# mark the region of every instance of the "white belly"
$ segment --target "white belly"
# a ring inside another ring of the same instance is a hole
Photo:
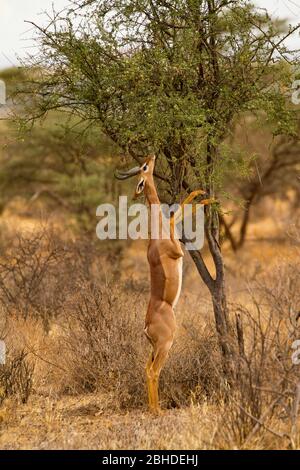
[[[183,261],[183,257],[179,257],[177,261],[178,277],[178,289],[176,295],[176,296],[172,305],[173,308],[175,308],[180,296],[182,284],[182,279]]]

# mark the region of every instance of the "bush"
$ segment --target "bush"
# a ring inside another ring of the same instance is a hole
[[[236,359],[236,379],[229,396],[223,423],[220,429],[222,441],[225,436],[232,442],[246,445],[251,437],[263,430],[280,438],[285,438],[289,440],[291,447],[294,447],[295,432],[297,428],[297,415],[299,404],[298,392],[300,381],[300,375],[299,366],[292,363],[292,343],[299,338],[299,329],[296,306],[299,305],[300,271],[298,266],[286,264],[273,272],[273,275],[263,276],[251,288],[251,308],[243,305],[232,305],[232,312],[236,319],[237,341],[239,348]],[[277,422],[277,429],[273,427],[273,422]],[[285,431],[280,430],[285,423]]]
[[[86,282],[77,286],[78,292],[73,296],[65,307],[64,319],[67,323],[61,345],[65,352],[65,367],[67,371],[66,384],[68,391],[79,393],[100,390],[114,394],[119,400],[121,407],[130,404],[136,406],[140,405],[146,401],[142,393],[144,378],[143,368],[145,359],[145,344],[143,336],[143,317],[140,313],[142,303],[138,295],[129,297],[122,290],[121,286],[114,284],[103,285]]]
[[[27,402],[32,391],[34,367],[27,359],[28,354],[25,350],[21,350],[7,355],[7,361],[4,365],[0,365],[0,406],[6,398],[16,397],[22,404]]]
[[[51,319],[57,318],[61,312],[67,296],[72,294],[75,285],[78,279],[91,278],[91,271],[93,252],[93,246],[82,240],[80,243],[64,242],[62,238],[50,228],[46,227],[26,235],[16,234],[14,242],[3,251],[0,263],[0,302],[5,311],[11,315],[13,313],[26,319],[30,317],[42,320],[46,331],[50,328]]]

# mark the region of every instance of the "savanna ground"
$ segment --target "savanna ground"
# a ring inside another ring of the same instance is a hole
[[[117,250],[112,250],[94,237],[88,240],[74,235],[57,212],[47,221],[26,216],[16,216],[16,202],[6,209],[1,218],[1,335],[7,343],[7,364],[1,368],[0,448],[5,449],[271,449],[300,448],[299,430],[295,416],[295,388],[299,379],[300,366],[292,365],[292,342],[300,336],[295,316],[299,303],[299,235],[296,224],[297,216],[288,213],[287,203],[265,201],[251,224],[246,247],[235,255],[224,245],[231,319],[242,318],[245,337],[240,367],[241,375],[240,382],[228,396],[222,374],[210,300],[207,292],[201,284],[188,254],[184,257],[184,276],[182,293],[177,309],[178,330],[175,343],[161,377],[160,386],[163,414],[155,417],[147,411],[144,366],[150,348],[143,334],[143,323],[149,292],[149,276],[144,242],[131,242]]]

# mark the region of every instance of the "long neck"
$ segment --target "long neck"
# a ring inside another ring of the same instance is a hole
[[[151,210],[150,213],[151,213],[150,220],[151,218],[150,240],[154,239],[156,240],[161,238],[163,229],[162,224],[162,216],[159,197],[158,196],[153,178],[153,177],[147,179],[144,192]],[[158,212],[156,211],[158,207]],[[154,208],[154,213],[153,211]],[[157,217],[158,214],[158,219]]]
[[[156,204],[160,204],[160,200],[159,200],[155,185],[153,178],[152,178],[148,180],[147,181],[145,188],[145,194],[148,201],[149,205]]]

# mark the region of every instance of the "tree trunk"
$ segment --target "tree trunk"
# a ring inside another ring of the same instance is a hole
[[[190,251],[191,256],[203,281],[209,289],[211,295],[213,307],[216,329],[218,335],[219,345],[223,360],[223,369],[224,375],[228,383],[232,383],[235,376],[235,360],[234,362],[235,352],[233,330],[230,326],[227,304],[225,285],[225,273],[223,257],[219,243],[220,227],[219,215],[217,209],[209,205],[205,207],[206,216],[205,231],[209,249],[211,255],[215,266],[215,278],[212,277],[207,268],[200,252],[194,251]],[[206,181],[206,192],[210,197],[214,197],[213,170],[215,161],[217,158],[217,150],[213,140],[213,136],[208,136],[207,143],[207,158]]]
[[[215,279],[211,276],[199,251],[190,251],[190,254],[203,281],[209,289],[211,295],[215,322],[219,345],[223,361],[223,371],[225,379],[228,383],[232,383],[235,376],[234,358],[235,354],[234,341],[230,324],[228,312],[225,285],[225,273],[223,259],[220,248],[217,241],[215,241],[209,228],[207,228],[206,233],[208,241],[210,252],[213,258],[216,270],[216,274]]]
[[[219,344],[223,359],[223,368],[224,374],[229,383],[235,378],[234,355],[234,339],[232,334],[232,330],[229,319],[225,287],[224,270],[220,279],[215,283],[214,288],[211,294],[212,298],[216,328],[219,340]]]

